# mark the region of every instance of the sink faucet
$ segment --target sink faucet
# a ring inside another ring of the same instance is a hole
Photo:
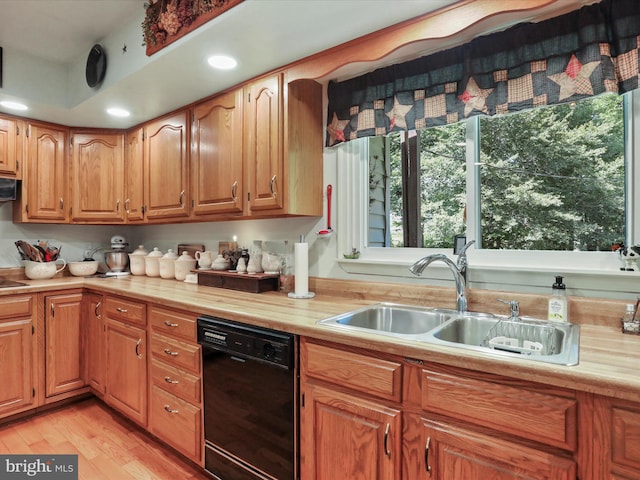
[[[421,276],[424,269],[434,261],[440,261],[446,264],[450,269],[454,277],[456,286],[457,296],[456,304],[459,312],[466,312],[468,304],[467,297],[467,274],[468,260],[466,255],[466,251],[476,240],[471,240],[464,245],[458,256],[457,264],[443,254],[433,254],[425,256],[413,264],[409,269],[415,276]]]

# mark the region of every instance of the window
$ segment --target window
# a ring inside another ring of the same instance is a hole
[[[504,116],[476,118],[465,122],[423,130],[412,134],[394,133],[376,143],[369,156],[369,246],[452,248],[455,235],[462,234],[477,240],[477,248],[502,250],[593,251],[609,251],[613,242],[625,241],[625,169],[624,112],[622,96],[607,94],[574,103],[535,109]]]

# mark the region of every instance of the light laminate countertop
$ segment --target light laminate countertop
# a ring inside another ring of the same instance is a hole
[[[582,324],[580,335],[580,363],[575,366],[554,365],[523,359],[489,355],[458,348],[397,339],[372,333],[344,332],[316,324],[318,320],[374,303],[376,299],[350,298],[319,293],[312,299],[292,299],[279,292],[269,292],[254,294],[156,278],[127,276],[112,278],[91,278],[59,277],[49,280],[22,280],[29,286],[0,289],[0,295],[43,292],[74,288],[85,288],[102,293],[127,296],[155,304],[201,314],[211,315],[351,346],[389,353],[405,357],[465,368],[629,400],[640,401],[640,336],[622,334],[618,328],[594,325]]]

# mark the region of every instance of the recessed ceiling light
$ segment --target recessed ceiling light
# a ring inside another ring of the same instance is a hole
[[[126,117],[130,116],[130,112],[124,109],[120,108],[114,108],[109,108],[107,109],[107,113],[113,116],[120,117]]]
[[[23,104],[18,102],[8,101],[2,101],[0,104],[4,107],[15,110],[27,110],[28,108],[27,106]]]
[[[235,68],[238,62],[233,58],[228,56],[222,55],[214,55],[210,57],[209,56],[208,61],[209,65],[215,68],[220,69],[227,70]]]

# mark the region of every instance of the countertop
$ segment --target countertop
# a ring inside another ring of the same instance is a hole
[[[580,360],[577,366],[559,366],[518,358],[507,358],[468,351],[460,348],[429,344],[372,334],[337,331],[329,327],[317,325],[318,320],[374,303],[375,299],[353,298],[319,293],[312,299],[292,299],[280,292],[248,293],[157,278],[128,276],[104,278],[57,277],[49,280],[22,280],[27,286],[0,289],[0,296],[23,293],[35,293],[74,288],[85,288],[103,293],[128,296],[163,306],[189,311],[196,314],[207,314],[310,337],[426,361],[475,370],[624,399],[636,401],[640,398],[640,336],[622,334],[617,327],[581,324],[580,341]]]

